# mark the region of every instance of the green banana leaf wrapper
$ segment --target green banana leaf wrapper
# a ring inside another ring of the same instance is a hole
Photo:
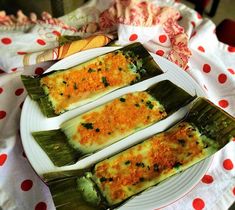
[[[97,57],[71,68],[53,71],[39,76],[32,76],[22,75],[21,78],[24,85],[30,97],[37,102],[43,114],[48,117],[52,117],[57,116],[69,110],[76,108],[89,102],[93,101],[110,92],[119,88],[137,83],[144,80],[163,73],[146,49],[139,43],[134,43],[109,53]]]
[[[136,92],[124,95],[90,111],[63,123],[58,130],[39,131],[31,133],[37,142],[56,166],[61,166],[73,164],[83,157],[90,155],[136,132],[164,119],[168,116],[189,103],[195,98],[174,84],[167,80],[164,80],[154,85],[145,91]]]
[[[187,116],[181,121],[169,129],[150,138],[126,150],[96,164],[90,168],[44,174],[43,177],[47,183],[52,195],[57,210],[96,210],[114,209],[121,206],[130,199],[148,189],[156,185],[167,178],[184,170],[212,155],[226,145],[235,135],[235,119],[210,102],[200,97],[193,105]]]

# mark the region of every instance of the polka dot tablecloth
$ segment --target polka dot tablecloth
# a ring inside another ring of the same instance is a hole
[[[137,1],[130,1],[117,0],[116,3],[122,5],[121,9],[129,9],[129,13],[121,12],[117,14],[125,14],[119,17],[111,14],[114,10],[110,10],[113,2],[108,0],[93,0],[84,8],[76,10],[59,19],[72,27],[81,27],[91,22],[99,25],[99,29],[110,33],[114,30],[118,32],[118,44],[125,44],[137,41],[142,42],[148,50],[166,58],[182,67],[204,90],[210,100],[235,117],[235,48],[219,42],[215,34],[215,26],[209,19],[204,19],[197,13],[182,4],[167,0],[149,2],[143,2],[137,4],[138,10],[131,10],[131,6],[135,5]],[[20,74],[40,75],[56,61],[50,61],[28,66],[23,66],[23,59],[26,54],[53,49],[58,46],[58,36],[65,35],[77,35],[76,31],[72,31],[64,27],[47,23],[35,23],[29,30],[25,31],[14,29],[14,31],[8,30],[2,30],[0,25],[0,124],[0,207],[4,210],[54,210],[55,208],[47,186],[42,182],[31,167],[22,149],[19,127],[20,123],[20,114],[25,97],[27,93],[20,79]],[[235,200],[235,139],[214,155],[210,168],[198,184],[182,198],[160,209],[169,210],[193,210],[210,209],[223,210],[228,208]]]

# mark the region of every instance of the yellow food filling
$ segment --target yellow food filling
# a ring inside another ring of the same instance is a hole
[[[156,135],[140,144],[136,145],[125,151],[115,156],[101,162],[95,166],[93,179],[94,179],[103,195],[111,205],[116,204],[139,192],[140,192],[156,184],[162,180],[176,173],[177,170],[188,167],[199,160],[206,155],[203,149],[203,143],[197,130],[187,123],[180,123],[180,124],[167,132]]]
[[[74,104],[78,105],[83,103],[81,102],[87,99],[90,99],[95,96],[118,88],[129,84],[139,78],[139,74],[131,70],[129,65],[131,64],[131,58],[127,57],[120,52],[122,51],[119,51],[115,53],[109,53],[105,55],[65,71],[60,71],[56,73],[43,77],[40,82],[45,91],[48,95],[48,97],[51,102],[56,114],[62,113],[66,110],[73,108]]]
[[[166,113],[162,105],[158,102],[150,95],[146,92],[136,92],[134,93],[127,94],[89,112],[67,122],[61,126],[63,131],[66,135],[70,141],[72,145],[85,153],[89,153],[104,147],[113,143],[133,133],[137,130],[141,129],[154,123],[166,117]]]

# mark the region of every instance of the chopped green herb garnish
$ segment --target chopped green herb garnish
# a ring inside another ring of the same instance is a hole
[[[189,152],[188,151],[187,156],[189,156],[193,153]]]
[[[138,180],[141,182],[145,181],[144,180],[144,178],[142,177]]]
[[[95,70],[91,68],[89,68],[88,71],[88,73],[95,72]]]
[[[148,101],[147,100],[146,105],[149,109],[151,109],[155,106],[150,102],[152,101]]]
[[[186,143],[184,139],[178,139],[178,143],[183,147],[184,147]]]
[[[74,86],[73,86],[75,90],[78,89],[76,82],[75,84],[74,82]]]
[[[179,124],[178,127],[183,128],[185,127],[185,124]]]
[[[102,83],[103,83],[105,87],[109,86],[109,82],[108,84],[106,77],[102,77]]]
[[[130,164],[130,160],[128,160],[125,162],[125,166],[126,165]]]
[[[81,125],[87,129],[93,129],[93,124],[91,123],[81,123]]]
[[[153,168],[154,166],[154,171],[157,172],[159,171],[159,167],[158,164],[154,164]]]
[[[145,167],[145,164],[142,162],[137,162],[136,165],[138,167]]]
[[[127,100],[124,98],[120,98],[121,103],[122,102],[125,102]]]
[[[183,164],[179,162],[174,162],[176,163],[172,166],[177,169]]]
[[[98,128],[96,128],[95,131],[98,132],[101,130]]]
[[[104,182],[108,180],[104,177],[101,177],[100,180],[100,182]]]

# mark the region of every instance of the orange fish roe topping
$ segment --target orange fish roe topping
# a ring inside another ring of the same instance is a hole
[[[56,73],[46,76],[41,79],[41,84],[45,90],[49,93],[49,98],[53,103],[54,109],[57,114],[62,112],[66,109],[72,104],[87,98],[92,97],[95,93],[99,93],[103,92],[106,88],[115,88],[124,86],[129,84],[138,78],[139,78],[139,74],[132,71],[129,67],[131,63],[131,59],[127,57],[120,52],[116,53],[109,53],[92,61],[82,65],[69,69],[69,71],[60,71]]]
[[[94,171],[94,176],[99,187],[109,202],[116,203],[153,185],[155,179],[157,184],[160,174],[166,174],[174,168],[177,168],[181,165],[189,163],[194,159],[200,157],[203,153],[203,145],[199,141],[198,133],[189,123],[182,123],[165,133],[161,133],[140,144],[135,146],[109,159],[103,161],[97,164]]]
[[[85,123],[80,123],[77,128],[77,132],[79,133],[79,136],[75,135],[73,137],[73,141],[78,142],[82,145],[86,146],[97,145],[106,145],[111,143],[112,139],[121,135],[124,137],[134,132],[137,128],[145,127],[165,117],[166,113],[158,102],[151,97],[147,92],[135,92],[116,99],[108,103],[99,109],[89,113],[83,115],[81,121]]]

